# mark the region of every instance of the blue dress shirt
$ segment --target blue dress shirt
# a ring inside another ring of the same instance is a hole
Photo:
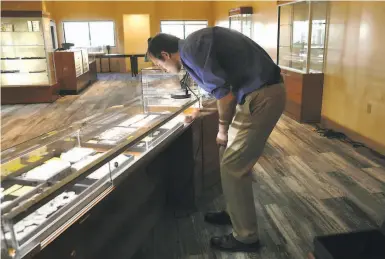
[[[179,45],[179,51],[182,63],[184,67],[195,81],[206,91],[210,93],[217,99],[221,99],[232,91],[236,98],[238,104],[243,104],[246,95],[266,85],[274,84],[281,81],[280,69],[260,46],[251,39],[236,31],[220,27],[210,27],[195,32],[191,34],[184,40],[180,40]]]

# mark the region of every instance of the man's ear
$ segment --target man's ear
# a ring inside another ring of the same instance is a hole
[[[165,60],[172,58],[171,57],[169,53],[164,51],[161,51],[161,55],[164,61]]]

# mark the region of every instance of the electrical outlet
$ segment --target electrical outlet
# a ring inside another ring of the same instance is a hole
[[[367,113],[370,114],[371,114],[372,108],[372,106],[369,102],[367,105]]]

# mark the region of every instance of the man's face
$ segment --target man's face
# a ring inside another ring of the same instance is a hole
[[[176,53],[170,54],[166,52],[161,52],[163,59],[164,60],[158,59],[150,54],[149,56],[152,62],[157,66],[161,68],[169,73],[176,73],[180,72],[182,65],[179,55],[179,53]]]

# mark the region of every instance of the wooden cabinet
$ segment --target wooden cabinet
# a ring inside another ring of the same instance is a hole
[[[281,73],[283,77],[286,89],[287,95],[285,114],[294,119],[300,122],[319,122],[321,117],[323,85],[324,74],[320,73],[314,74],[307,74],[284,69],[281,69]]]
[[[55,64],[57,79],[60,85],[60,92],[66,94],[76,94],[92,83],[96,80],[96,72],[94,68],[96,65],[96,60],[88,64],[88,55],[85,51],[77,50],[75,51],[71,51],[55,52],[54,54]]]

